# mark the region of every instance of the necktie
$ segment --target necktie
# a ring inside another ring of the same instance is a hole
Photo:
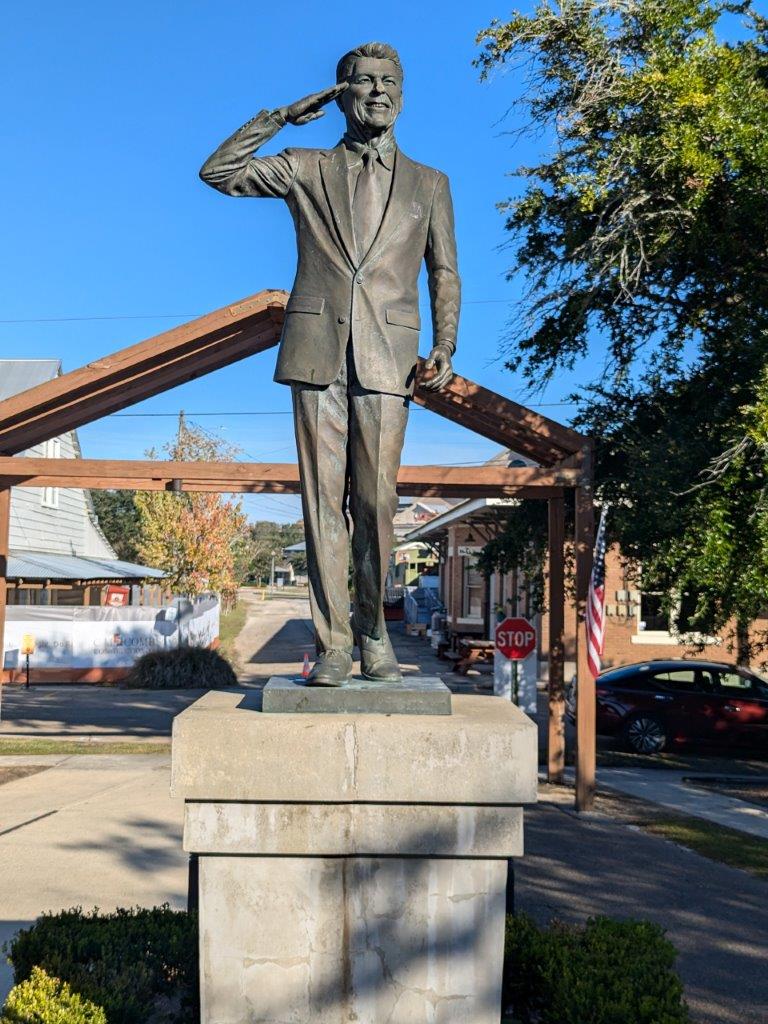
[[[376,166],[377,154],[375,149],[369,147],[362,152],[363,165],[358,174],[353,201],[353,227],[357,248],[358,260],[362,261],[372,244],[381,221],[383,210],[382,193],[376,179]]]

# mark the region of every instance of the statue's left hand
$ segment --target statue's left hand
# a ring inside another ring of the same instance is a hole
[[[454,375],[451,358],[451,349],[446,344],[437,344],[433,348],[424,364],[424,369],[436,371],[432,378],[424,382],[422,386],[428,390],[436,391],[441,389],[451,380]]]

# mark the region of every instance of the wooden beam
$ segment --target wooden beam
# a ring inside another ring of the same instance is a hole
[[[419,360],[415,401],[424,407],[457,422],[498,443],[546,465],[552,465],[581,450],[585,444],[585,437],[577,432],[481,386],[456,373],[451,382],[438,392],[429,391],[422,382],[426,380],[423,367],[425,361]]]
[[[261,493],[299,493],[298,465],[292,463],[188,462],[124,460],[52,459],[0,456],[0,484],[24,487],[68,487],[94,489],[162,490],[171,487],[174,481],[181,481],[182,490]],[[402,466],[398,475],[398,489],[403,493],[424,496],[484,497],[519,496],[520,489],[558,488],[574,486],[580,478],[580,470],[487,465],[474,467],[437,466]]]
[[[13,454],[154,395],[277,344],[281,331],[287,292],[267,290],[92,362],[85,366],[11,397],[0,404],[0,453]]]
[[[564,683],[564,604],[565,600],[564,581],[565,502],[563,497],[551,498],[548,503],[548,574],[549,578],[548,591],[549,640],[548,647],[548,782],[560,784],[564,781],[565,757],[565,706]]]
[[[2,674],[4,670],[4,639],[7,605],[7,586],[9,547],[11,493],[9,487],[0,487],[0,688],[2,684]]]
[[[594,545],[594,507],[592,473],[592,446],[587,446],[584,453],[583,478],[575,493],[575,546],[577,614],[576,623],[577,684],[576,707],[576,810],[587,811],[593,808],[596,779],[596,726],[595,681],[588,666],[585,616]]]

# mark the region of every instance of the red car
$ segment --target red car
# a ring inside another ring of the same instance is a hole
[[[749,670],[726,663],[678,660],[657,660],[619,667],[602,673],[596,681],[597,734],[620,737],[632,751],[644,754],[658,753],[673,743],[693,741],[746,746],[768,750],[768,682]],[[572,720],[575,713],[575,695],[571,687],[568,696],[568,713]]]

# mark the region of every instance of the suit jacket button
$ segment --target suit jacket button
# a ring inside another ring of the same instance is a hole
[[[341,316],[338,316],[338,322],[339,324],[343,324],[347,322],[347,317],[343,315],[339,315]]]
[[[361,275],[357,275],[356,279],[356,283],[361,284],[363,283],[363,276]]]

